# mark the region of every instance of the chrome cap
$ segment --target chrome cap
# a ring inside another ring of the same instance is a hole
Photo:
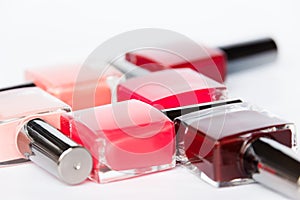
[[[82,182],[89,176],[92,169],[92,158],[89,152],[83,147],[79,145],[66,136],[56,129],[44,121],[40,119],[34,119],[26,123],[21,131],[18,136],[17,140],[19,151],[28,159],[32,161],[52,174],[57,177],[62,181],[66,183],[71,185],[78,184]]]

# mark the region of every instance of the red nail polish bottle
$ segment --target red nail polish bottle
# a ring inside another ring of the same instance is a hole
[[[256,66],[272,61],[276,58],[277,52],[277,47],[274,41],[270,38],[264,38],[262,39],[215,48],[202,47],[196,50],[192,49],[185,44],[179,41],[171,44],[165,44],[165,49],[153,49],[149,48],[126,53],[126,59],[130,62],[150,71],[158,71],[173,68],[190,68],[207,76],[219,82],[223,82],[227,76],[225,74]],[[184,55],[176,55],[179,53]]]
[[[173,122],[166,117],[163,113],[149,105],[140,101],[134,100],[122,102],[76,111],[71,114],[63,115],[61,119],[62,125],[62,131],[72,139],[82,145],[89,150],[93,157],[94,164],[90,179],[100,183],[105,183],[134,177],[173,168],[175,165],[175,139]]]
[[[226,86],[211,79],[204,75],[198,73],[193,70],[187,68],[179,69],[169,69],[150,73],[124,60],[113,63],[116,68],[123,72],[128,79],[125,81],[118,84],[117,91],[117,100],[122,101],[132,99],[136,99],[149,104],[159,109],[165,109],[196,104],[218,100],[224,98],[226,95]]]
[[[233,104],[217,106],[178,117],[175,121],[178,145],[177,159],[207,182],[219,187],[237,185],[251,182],[254,180],[287,196],[300,197],[298,182],[300,174],[300,162],[299,157],[291,148],[296,148],[295,139],[294,125],[244,103],[233,103]]]

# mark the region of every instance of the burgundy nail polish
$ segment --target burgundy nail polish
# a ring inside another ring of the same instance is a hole
[[[175,119],[175,125],[177,134],[178,146],[177,159],[207,182],[219,187],[237,185],[251,182],[254,180],[261,183],[265,186],[277,191],[285,195],[300,198],[298,190],[298,186],[300,174],[300,162],[299,157],[292,149],[296,149],[296,143],[294,125],[251,106],[246,103],[232,103],[234,104],[224,105],[214,107],[184,115]]]

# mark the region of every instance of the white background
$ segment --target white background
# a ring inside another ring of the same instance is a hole
[[[174,0],[130,1],[87,1],[57,0],[46,1],[36,0],[18,1],[0,0],[0,86],[6,86],[22,81],[24,68],[33,67],[45,67],[59,64],[82,63],[92,50],[109,38],[122,32],[140,28],[163,28],[179,32],[199,42],[214,46],[241,40],[255,38],[259,36],[273,36],[276,40],[280,50],[277,62],[229,76],[227,80],[227,84],[232,96],[237,96],[267,109],[287,120],[300,124],[299,84],[300,68],[299,60],[300,34],[299,24],[300,16],[300,5],[297,0],[273,1],[251,0],[247,1],[233,0],[220,1],[214,0],[199,1],[184,1],[176,4]],[[182,168],[124,181],[101,185],[89,182],[73,187],[64,185],[32,164],[0,169],[0,199],[29,199],[33,200],[64,199],[150,199],[258,199],[284,199],[283,197],[257,184],[218,189],[205,183]]]

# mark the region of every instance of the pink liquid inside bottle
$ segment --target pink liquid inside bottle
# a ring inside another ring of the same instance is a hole
[[[83,182],[90,173],[92,165],[92,159],[90,154],[87,150],[64,135],[59,130],[61,127],[60,118],[62,114],[72,110],[67,104],[36,87],[26,87],[23,88],[1,91],[0,95],[0,166],[4,167],[13,165],[28,161],[32,161],[39,166],[58,178],[65,183],[70,184],[77,184]]]
[[[0,118],[1,122],[0,129],[0,162],[2,162],[19,159],[24,157],[18,150],[16,142],[17,142],[17,137],[19,133],[25,122],[35,118],[40,118],[48,122],[56,128],[60,129],[60,116],[61,114],[71,110],[69,106],[48,94],[37,88],[31,87],[33,88],[26,88],[11,90],[0,92]]]

